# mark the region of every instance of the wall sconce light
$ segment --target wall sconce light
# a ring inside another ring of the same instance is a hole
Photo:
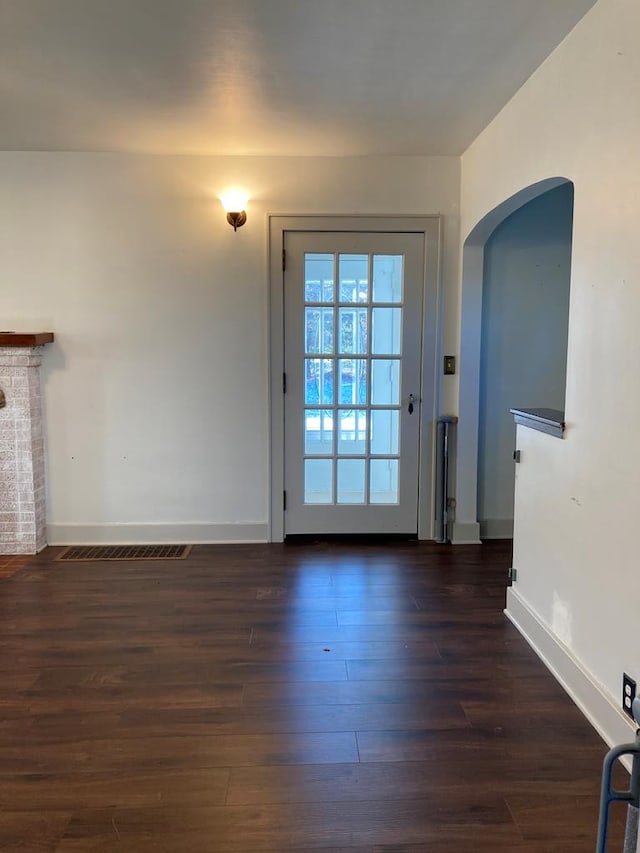
[[[241,190],[230,190],[221,194],[219,198],[226,213],[227,222],[234,228],[234,232],[240,227],[246,223],[247,217],[245,209],[248,201],[248,194]]]

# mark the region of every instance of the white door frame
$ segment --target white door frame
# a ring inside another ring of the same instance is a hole
[[[284,410],[283,387],[284,359],[284,313],[282,255],[285,231],[419,233],[425,236],[425,256],[422,337],[420,450],[419,459],[418,496],[418,539],[434,538],[434,484],[435,424],[438,409],[441,308],[440,288],[442,227],[440,215],[408,216],[289,215],[268,214],[269,304],[270,461],[269,541],[280,542],[284,539],[283,491],[284,487]]]

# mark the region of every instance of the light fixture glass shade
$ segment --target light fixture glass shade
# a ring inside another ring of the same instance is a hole
[[[219,196],[219,198],[223,207],[226,212],[240,212],[245,210],[248,200],[248,194],[244,191],[240,189],[232,189],[224,192]]]

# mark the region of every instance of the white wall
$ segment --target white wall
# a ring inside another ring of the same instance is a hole
[[[565,654],[611,708],[617,706],[623,669],[639,679],[638,609],[640,582],[637,559],[638,496],[640,492],[640,398],[638,375],[640,360],[640,241],[637,234],[640,221],[640,49],[640,4],[635,0],[601,0],[463,155],[462,222],[463,239],[486,213],[526,185],[560,174],[575,182],[575,200],[566,399],[567,430],[563,441],[525,429],[518,430],[523,455],[517,474],[513,563],[519,574],[511,599],[523,608],[551,643],[553,654]],[[588,709],[594,718],[600,711]]]
[[[266,538],[268,511],[268,382],[266,213],[443,213],[445,234],[444,275],[449,300],[455,300],[459,227],[459,158],[206,158],[46,153],[0,153],[0,329],[55,331],[57,342],[46,350],[43,371],[49,464],[48,477],[50,542],[171,538],[199,540]],[[251,192],[247,225],[234,235],[215,196],[222,190],[239,183]],[[445,346],[455,339],[455,313],[449,304]],[[453,405],[455,387],[445,385],[443,407]]]
[[[512,214],[495,230],[485,246],[482,297],[482,332],[479,413],[478,513],[482,538],[504,537],[512,534],[515,472],[512,454],[515,447],[516,429],[510,409],[514,407],[545,407],[564,410],[565,395],[573,194],[572,184],[565,184],[534,199]]]

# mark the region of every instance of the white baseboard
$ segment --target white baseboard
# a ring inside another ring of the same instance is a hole
[[[476,522],[453,522],[452,529],[451,541],[453,545],[481,544],[480,535],[480,525]]]
[[[557,638],[530,608],[514,587],[507,589],[507,605],[504,612],[604,740],[610,747],[617,744],[634,742],[635,727],[617,706],[614,701],[595,680],[568,648],[562,643]]]
[[[205,523],[184,523],[166,524],[158,523],[136,524],[115,524],[48,524],[47,529],[47,540],[49,545],[132,544],[161,544],[165,543],[186,544],[262,543],[268,541],[268,523],[229,523],[225,524]]]
[[[513,538],[513,519],[506,518],[488,519],[480,520],[480,535],[481,539],[509,539]]]

